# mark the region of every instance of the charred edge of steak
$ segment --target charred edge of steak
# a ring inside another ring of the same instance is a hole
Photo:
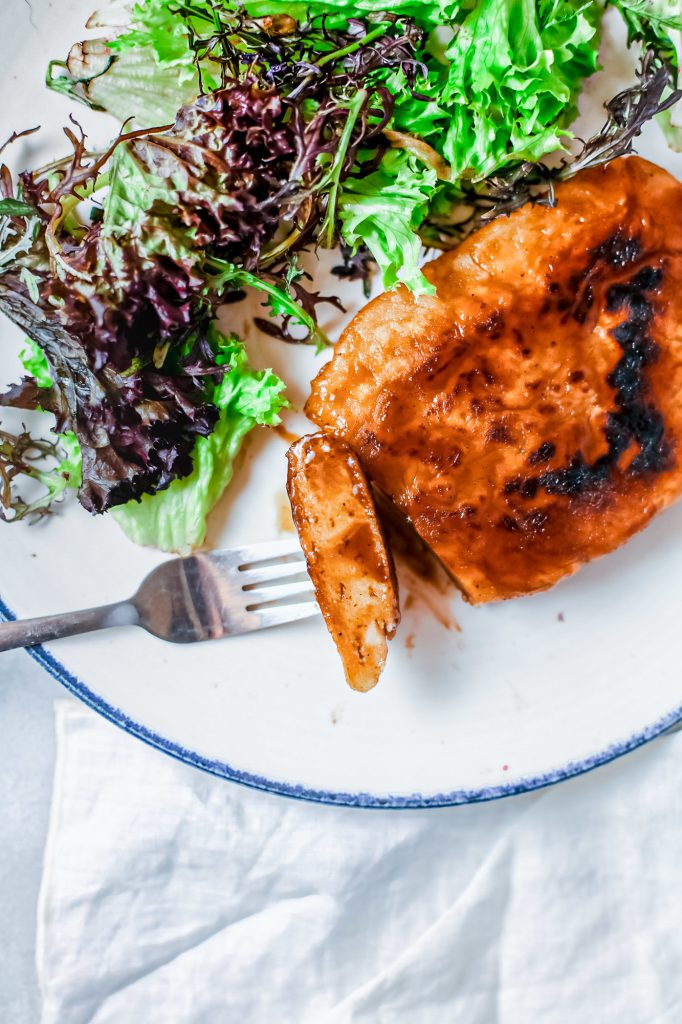
[[[591,260],[587,268],[588,274],[598,262],[605,262],[614,269],[622,269],[637,262],[641,255],[642,249],[640,239],[627,235],[620,227],[598,246],[590,250]]]
[[[609,312],[628,310],[628,318],[609,332],[622,349],[622,356],[606,380],[616,393],[614,400],[616,410],[609,413],[605,430],[608,452],[592,463],[587,463],[581,453],[576,453],[566,466],[546,471],[539,476],[507,481],[505,493],[518,493],[527,498],[534,498],[540,489],[549,494],[572,497],[592,493],[606,483],[621,457],[633,443],[639,451],[626,471],[634,476],[660,472],[670,467],[672,451],[665,435],[665,423],[662,414],[649,399],[645,371],[658,357],[658,347],[648,332],[655,311],[647,295],[660,289],[663,278],[663,269],[647,266],[640,270],[627,282],[610,286],[605,297]],[[548,450],[544,445],[528,460],[531,465],[539,463]],[[620,254],[619,260],[635,258],[635,247]]]
[[[538,449],[531,454],[527,460],[529,465],[533,466],[541,464],[548,461],[553,458],[556,452],[556,448],[555,444],[549,441],[545,441],[540,445]]]
[[[640,240],[627,234],[619,228],[597,246],[589,250],[587,262],[581,271],[569,280],[568,296],[559,302],[559,308],[566,311],[566,317],[571,316],[579,323],[584,323],[594,302],[593,285],[605,265],[615,270],[621,270],[637,262],[641,255],[642,249]]]

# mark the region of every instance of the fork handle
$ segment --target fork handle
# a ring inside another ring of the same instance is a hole
[[[139,624],[139,616],[137,610],[132,602],[122,602],[105,606],[79,611],[18,621],[0,623],[0,652],[23,647],[30,647],[57,639],[113,627]]]

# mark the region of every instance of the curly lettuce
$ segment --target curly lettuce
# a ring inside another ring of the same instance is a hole
[[[448,124],[441,150],[451,166],[453,179],[481,180],[512,161],[537,160],[562,147],[569,135],[568,126],[576,113],[576,101],[583,79],[597,69],[599,7],[590,3],[573,3],[561,0],[481,0],[463,23],[445,54],[450,62],[448,78],[440,101],[448,110]]]
[[[195,99],[199,92],[199,78],[196,70],[189,62],[179,69],[171,64],[161,63],[154,47],[133,45],[119,53],[113,52],[114,41],[97,40],[80,42],[74,46],[67,61],[55,60],[49,63],[46,79],[47,85],[52,89],[95,110],[106,111],[123,123],[132,119],[137,125],[148,127],[172,123],[179,108]]]
[[[629,42],[635,41],[642,42],[645,47],[654,49],[677,67],[679,54],[679,40],[674,40],[674,34],[682,32],[682,3],[678,0],[608,0],[609,3],[620,11],[628,30]]]
[[[391,288],[402,282],[416,294],[429,294],[435,291],[418,268],[422,244],[417,231],[426,214],[437,183],[437,172],[410,153],[391,150],[384,157],[378,169],[372,174],[360,179],[350,178],[345,184],[340,196],[338,213],[344,240],[354,254],[363,245],[367,247],[381,270],[384,287]]]
[[[273,426],[280,422],[279,412],[286,404],[283,394],[285,384],[270,370],[257,371],[250,366],[244,345],[235,335],[224,336],[212,325],[209,337],[217,353],[217,364],[229,366],[220,383],[213,388],[210,401],[220,410],[218,422],[210,436],[197,439],[192,456],[194,467],[189,477],[174,480],[166,490],[112,510],[112,514],[117,523],[134,542],[171,552],[186,553],[203,544],[206,536],[208,515],[220,498],[233,477],[235,460],[246,435],[258,425]]]
[[[52,387],[53,383],[47,360],[42,350],[37,343],[30,338],[25,338],[25,347],[19,354],[19,358],[22,365],[27,372],[35,381],[38,387],[44,389],[48,389]]]
[[[193,470],[188,476],[173,481],[167,489],[112,509],[112,515],[124,532],[135,542],[170,552],[187,553],[204,543],[209,514],[233,478],[235,461],[245,437],[258,425],[274,426],[281,422],[279,413],[287,404],[284,394],[285,383],[271,370],[256,370],[250,365],[245,347],[236,336],[222,334],[214,323],[208,327],[207,340],[215,354],[215,364],[226,369],[219,382],[207,386],[207,398],[220,410],[215,428],[209,436],[197,438],[192,454]],[[2,503],[15,519],[35,519],[47,514],[71,490],[79,490],[82,476],[82,451],[73,432],[49,433],[45,440],[37,441],[25,432],[16,436],[0,430],[0,467],[7,463],[13,492],[10,499]],[[53,386],[47,359],[37,344],[28,338],[20,360],[32,383],[45,394]],[[15,490],[20,479],[31,481],[39,487],[38,495],[29,503]],[[8,515],[0,509],[0,518]]]
[[[431,0],[399,0],[389,7],[391,18],[409,18],[422,34],[417,81],[411,80],[403,67],[376,66],[366,83],[391,98],[392,111],[386,129],[427,145],[446,169],[451,203],[461,198],[465,183],[480,180],[514,162],[539,159],[564,146],[583,79],[597,68],[598,27],[603,5],[593,0]],[[342,191],[332,188],[322,233],[324,245],[340,241],[353,253],[368,249],[381,271],[385,288],[402,282],[418,293],[427,287],[419,268],[421,246],[419,230],[434,203],[443,208],[442,172],[436,175],[416,144],[408,167],[388,154],[369,175],[358,165],[347,174]],[[204,89],[216,88],[215,65],[209,58],[210,47],[198,47],[196,41],[219,29],[223,19],[243,8],[233,1],[198,0],[180,8],[173,0],[147,0],[133,5],[129,27],[108,43],[110,50],[122,62],[143,54],[152,59],[159,76],[174,72],[181,88],[199,87],[199,73]],[[249,0],[242,6],[254,17],[297,19],[305,25],[324,14],[328,26],[349,26],[364,16],[369,35],[381,32],[381,18],[388,8],[379,0],[316,0],[293,4],[280,0]],[[324,49],[308,55],[309,64],[329,60]],[[145,98],[138,96],[131,110],[140,121]],[[273,29],[286,48],[287,29]],[[92,95],[103,87],[97,78],[91,84]],[[445,29],[446,37],[433,32],[433,28]],[[248,52],[248,32],[244,33],[244,47]]]

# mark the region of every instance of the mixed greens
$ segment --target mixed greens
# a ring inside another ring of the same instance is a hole
[[[366,281],[376,265],[387,289],[402,283],[418,295],[433,290],[419,269],[424,247],[447,249],[480,224],[529,200],[552,202],[552,181],[629,150],[644,121],[659,113],[672,140],[682,8],[680,0],[615,0],[633,41],[645,49],[638,83],[610,103],[604,130],[570,158],[571,129],[583,80],[596,70],[603,4],[595,0],[360,0],[243,0],[140,0],[135,5],[112,3],[88,22],[100,37],[75,45],[66,61],[53,61],[48,71],[49,87],[120,119],[122,131],[105,153],[91,152],[76,122],[65,130],[72,152],[47,167],[23,173],[16,184],[5,167],[0,172],[0,306],[33,340],[24,363],[28,375],[0,399],[1,404],[53,414],[56,436],[45,442],[0,431],[0,515],[17,519],[42,515],[71,487],[91,513],[112,510],[133,540],[181,551],[204,541],[207,514],[228,484],[241,440],[256,424],[275,425],[285,401],[283,383],[271,372],[251,369],[243,343],[215,326],[217,309],[254,288],[263,298],[259,329],[284,339],[326,344],[315,315],[320,302],[339,302],[317,293],[298,261],[303,251],[338,249],[337,276]],[[17,483],[28,476],[43,487],[42,497],[29,503],[18,496]],[[549,169],[544,157],[564,153]]]

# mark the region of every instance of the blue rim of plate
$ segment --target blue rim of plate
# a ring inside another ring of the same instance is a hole
[[[629,753],[660,735],[682,720],[682,705],[670,712],[628,739],[612,744],[602,751],[579,761],[573,761],[542,774],[521,779],[509,784],[470,790],[463,789],[427,796],[417,793],[410,795],[381,797],[368,793],[329,792],[272,780],[234,768],[225,762],[209,759],[154,732],[97,695],[62,664],[43,645],[27,649],[28,654],[71,693],[92,709],[131,735],[174,758],[214,775],[254,789],[305,801],[330,805],[382,809],[417,809],[452,806],[496,800],[540,789],[588,772]],[[16,616],[0,597],[0,621],[14,621]]]

